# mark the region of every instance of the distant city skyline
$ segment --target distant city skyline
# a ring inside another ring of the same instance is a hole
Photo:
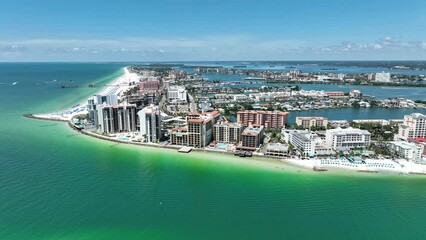
[[[426,60],[426,34],[420,27],[426,25],[426,2],[418,0],[391,0],[386,3],[362,0],[331,0],[327,1],[309,0],[223,1],[225,0],[205,1],[186,0],[178,1],[167,0],[153,1],[108,1],[92,0],[58,1],[4,0],[0,9],[0,62],[19,61],[188,61],[245,60]]]

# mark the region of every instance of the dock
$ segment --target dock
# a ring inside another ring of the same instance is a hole
[[[192,148],[193,147],[188,147],[187,146],[180,148],[178,151],[178,152],[183,153],[187,153],[191,152]]]

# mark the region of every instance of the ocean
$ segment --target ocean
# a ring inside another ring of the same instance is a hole
[[[103,85],[120,75],[124,64],[67,63],[0,63],[0,239],[14,240],[39,239],[271,239],[424,239],[426,234],[426,178],[422,176],[410,176],[339,172],[318,173],[270,161],[259,161],[218,154],[208,155],[201,153],[179,154],[175,151],[126,145],[119,145],[77,134],[65,124],[24,118],[21,114],[50,112],[75,105],[100,89],[96,88],[60,88],[64,84],[84,86],[90,84]],[[391,110],[387,114],[393,118],[401,118],[408,110]],[[373,118],[384,118],[383,112]]]

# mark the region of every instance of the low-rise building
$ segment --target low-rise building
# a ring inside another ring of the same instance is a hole
[[[336,129],[330,129],[326,131],[326,144],[332,146],[336,150],[350,150],[354,148],[365,148],[370,145],[371,137],[371,133],[366,130],[364,130],[353,128],[348,128],[344,129],[338,128]]]
[[[236,101],[243,101],[248,99],[249,97],[247,95],[243,94],[236,94],[234,95],[233,96],[233,100]]]
[[[423,146],[417,144],[412,142],[400,141],[394,141],[389,143],[389,150],[398,156],[406,159],[412,161],[421,159],[423,151]]]
[[[287,156],[289,148],[288,145],[279,143],[271,143],[267,144],[264,150],[264,154],[266,155],[275,156]]]
[[[315,148],[315,156],[327,156],[336,154],[336,153],[332,147],[328,145],[319,143],[316,143]]]
[[[309,129],[313,127],[318,128],[327,128],[328,122],[328,118],[320,117],[296,117],[296,125],[300,126],[306,129]]]
[[[365,123],[374,124],[378,124],[382,126],[388,125],[391,123],[387,120],[383,119],[356,119],[358,120],[353,120],[353,122],[360,124],[367,124]]]
[[[426,138],[411,138],[413,139],[408,139],[408,142],[417,144],[417,145],[421,146],[423,150],[422,153],[423,156],[426,157]]]

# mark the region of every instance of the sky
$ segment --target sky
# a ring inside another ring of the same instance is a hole
[[[426,0],[240,0],[110,0],[106,1],[94,0],[0,0],[0,62],[63,61],[208,61],[233,60],[426,60]]]

